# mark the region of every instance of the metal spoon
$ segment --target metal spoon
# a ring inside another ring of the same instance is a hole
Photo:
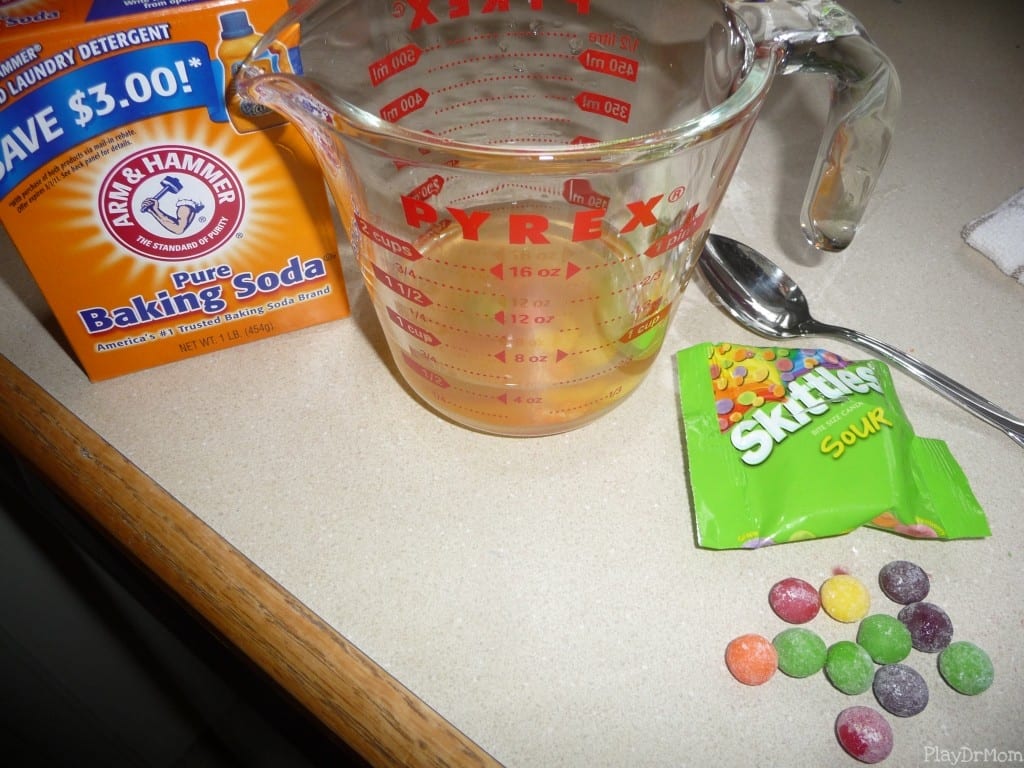
[[[807,301],[800,287],[783,271],[765,256],[742,243],[726,237],[712,234],[708,238],[698,263],[703,280],[720,297],[722,308],[743,326],[765,337],[784,339],[806,336],[833,336],[866,349],[892,362],[923,383],[975,415],[1004,432],[1020,446],[1024,448],[1024,422],[943,374],[896,348],[854,330],[817,321],[811,315]]]

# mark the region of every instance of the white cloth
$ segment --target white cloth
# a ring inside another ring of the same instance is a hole
[[[962,235],[967,244],[990,258],[1003,272],[1024,284],[1024,187],[994,210],[967,224],[962,231]]]

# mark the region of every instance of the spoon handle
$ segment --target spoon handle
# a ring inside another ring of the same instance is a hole
[[[947,398],[1005,433],[1020,446],[1024,448],[1024,422],[951,378],[895,347],[854,330],[815,321],[804,329],[811,334],[836,336],[888,359],[908,373]]]

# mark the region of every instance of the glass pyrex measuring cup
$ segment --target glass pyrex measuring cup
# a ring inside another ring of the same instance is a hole
[[[339,208],[393,356],[409,385],[433,408],[464,425],[491,433],[525,436],[551,434],[583,425],[610,409],[637,387],[652,364],[771,81],[778,72],[823,72],[832,78],[833,105],[803,214],[804,231],[820,248],[839,249],[848,245],[887,153],[898,86],[893,69],[846,10],[819,0],[731,3],[703,0],[300,0],[265,36],[237,77],[242,96],[283,113],[300,127],[317,154]],[[303,75],[270,72],[256,63],[281,45],[301,52]]]

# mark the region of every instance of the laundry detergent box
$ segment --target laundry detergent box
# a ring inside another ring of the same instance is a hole
[[[239,97],[232,86],[233,74],[266,28],[287,10],[287,0],[91,0],[0,0],[0,220],[31,271],[88,377],[99,380],[347,316],[349,311],[326,190],[314,157],[298,131],[277,114]],[[276,50],[258,65],[283,72],[301,70],[297,51]]]

